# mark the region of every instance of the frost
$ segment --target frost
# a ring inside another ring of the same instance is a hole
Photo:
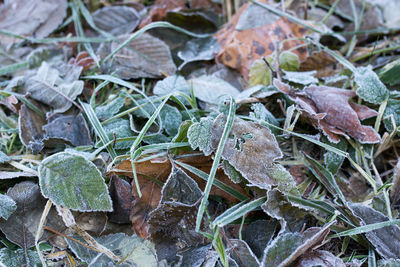
[[[100,172],[94,164],[83,157],[78,155],[62,152],[53,155],[42,161],[39,167],[39,181],[42,193],[45,197],[51,199],[53,203],[73,210],[86,211],[112,211],[112,206],[110,197],[106,185]]]
[[[391,117],[393,116],[394,122],[396,126],[396,127],[400,126],[400,100],[393,99],[389,99],[387,103],[387,106],[384,112],[384,116],[383,114],[385,128],[390,131],[393,131],[393,125]]]
[[[196,97],[205,102],[212,104],[219,104],[220,100],[225,96],[232,96],[234,99],[239,93],[239,91],[229,83],[221,79],[214,76],[209,76],[205,75],[198,78],[191,79],[190,82],[192,84],[195,97]]]
[[[3,152],[0,150],[0,164],[5,163],[11,160],[11,158]]]
[[[354,74],[354,79],[358,86],[356,91],[357,95],[367,102],[375,104],[380,104],[389,97],[389,93],[386,87],[379,79],[376,73],[371,69],[367,67],[359,67]]]
[[[92,14],[93,20],[96,26],[101,29],[114,35],[126,34],[131,32],[136,29],[140,21],[140,16],[137,11],[133,8],[126,6],[108,6],[97,10]]]
[[[157,82],[152,92],[156,95],[163,96],[169,94],[173,92],[180,92],[185,94],[189,96],[190,94],[190,87],[186,80],[181,76],[177,76],[173,75],[167,77],[162,80]],[[189,104],[187,99],[186,99],[182,96],[177,96],[177,97],[180,101],[186,105]]]
[[[29,259],[30,266],[41,266],[40,264],[41,262],[39,257],[36,251],[29,250],[28,249],[26,254],[25,254],[23,249],[19,248],[20,249],[13,250],[9,248],[2,248],[0,251],[0,265],[3,264],[7,267],[18,267],[25,266],[26,262],[26,255]]]
[[[129,121],[124,119],[116,119],[104,125],[103,127],[105,131],[108,136],[109,140],[113,140],[115,135],[116,139],[120,138],[129,137],[133,136],[133,132],[131,130]],[[133,139],[132,141],[128,141],[116,142],[115,147],[115,149],[129,149],[133,143]]]
[[[189,127],[187,136],[192,149],[196,149],[199,148],[206,156],[210,155],[213,151],[213,149],[211,146],[211,127],[213,123],[213,119],[208,117],[204,118],[201,118],[200,122],[193,123],[193,124]]]
[[[95,110],[96,115],[100,121],[104,121],[104,120],[108,119],[117,113],[123,107],[124,103],[124,98],[120,97],[118,97],[114,99],[109,103],[105,105],[97,106]]]
[[[12,213],[17,209],[16,202],[10,197],[6,195],[0,194],[0,217],[6,220],[7,220]]]
[[[169,105],[165,105],[160,112],[160,116],[162,124],[163,129],[165,130],[167,134],[171,136],[175,136],[178,132],[180,126],[182,122],[182,116],[178,109],[175,107]]]
[[[284,74],[283,78],[291,82],[298,83],[298,84],[307,85],[314,84],[318,83],[318,79],[313,76],[318,73],[317,72],[317,71],[297,72],[289,71],[284,71],[285,75]]]

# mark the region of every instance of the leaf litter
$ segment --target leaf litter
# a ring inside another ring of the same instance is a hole
[[[0,3],[0,229],[2,236],[0,247],[0,265],[165,266],[359,266],[368,262],[368,266],[397,266],[400,259],[398,127],[400,123],[398,76],[398,33],[385,27],[396,27],[397,19],[388,9],[396,1],[384,0],[385,4],[370,1],[366,5],[361,1],[284,1],[280,2],[252,0],[248,3],[221,4],[207,0],[180,1],[170,0],[130,3],[110,1],[33,1],[17,0]]]

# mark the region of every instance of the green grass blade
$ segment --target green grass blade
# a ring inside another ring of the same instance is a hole
[[[242,201],[247,201],[249,198],[245,195],[234,189],[226,184],[222,182],[217,179],[214,179],[214,181],[213,185],[214,185],[219,188],[225,192]],[[208,174],[188,164],[179,161],[175,161],[176,164],[182,167],[188,171],[196,175],[202,179],[206,181],[208,180]]]
[[[197,214],[196,223],[196,227],[195,229],[197,233],[200,229],[200,227],[203,216],[211,189],[214,181],[216,172],[218,168],[222,154],[223,149],[227,140],[233,125],[235,113],[235,103],[232,97],[229,104],[229,111],[222,135],[216,151],[213,163],[210,172],[205,189],[204,188],[203,197]]]
[[[381,228],[393,225],[400,225],[400,219],[395,219],[397,220],[391,220],[377,223],[371,224],[366,225],[358,227],[335,234],[329,237],[331,238],[347,236],[356,235],[369,232],[375,230],[377,230]]]
[[[28,67],[29,63],[27,62],[20,62],[22,63],[17,63],[5,66],[1,68],[0,69],[0,76],[3,75],[15,72],[17,70],[19,70]]]

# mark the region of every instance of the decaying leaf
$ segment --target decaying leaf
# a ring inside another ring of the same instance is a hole
[[[5,234],[8,239],[22,248],[29,248],[35,245],[35,236],[46,201],[41,195],[37,184],[29,181],[25,181],[18,184],[8,190],[7,196],[14,200],[18,208],[11,214],[7,220],[0,220],[0,229]],[[53,209],[52,211],[47,219],[47,225],[52,228],[60,230],[64,227],[62,221]],[[44,233],[43,239],[49,237],[48,233]]]
[[[304,111],[303,113],[311,122],[316,128],[321,129],[328,138],[330,142],[337,143],[341,140],[338,135],[345,135],[345,132],[362,143],[376,143],[380,142],[380,135],[370,126],[365,126],[360,123],[360,120],[376,116],[377,112],[367,107],[349,101],[350,98],[355,96],[355,92],[348,90],[333,87],[323,86],[310,86],[304,89],[304,92],[297,92],[291,91],[290,87],[274,79],[274,85],[280,90],[288,95]]]
[[[177,253],[179,260],[178,260],[172,264],[174,266],[201,267],[205,261],[205,260],[207,253],[211,251],[211,244],[207,244],[209,245],[195,247],[191,248],[185,248],[177,252]]]
[[[154,246],[151,242],[142,239],[134,235],[133,236],[129,236],[122,233],[117,233],[96,238],[97,242],[109,249],[117,255],[124,259],[124,261],[117,265],[109,258],[105,255],[94,251],[69,239],[65,239],[74,254],[83,261],[89,264],[90,267],[103,266],[119,266],[123,267],[138,266],[142,266],[157,267],[157,258],[155,253]]]
[[[284,190],[292,191],[294,182],[291,176],[275,175],[281,167],[273,162],[282,157],[282,153],[274,136],[268,128],[252,122],[245,121],[239,118],[235,118],[230,137],[227,140],[222,153],[222,158],[227,161],[248,180],[251,184],[264,189],[269,189],[276,185]],[[226,119],[225,115],[221,114],[215,120],[211,129],[211,143],[213,148],[216,149],[222,135]]]
[[[28,37],[42,38],[47,36],[59,26],[63,20],[66,14],[67,6],[67,0],[18,0],[16,1],[7,1],[0,6],[0,29],[16,34]],[[7,44],[18,42],[20,39],[2,34],[0,37],[0,43]]]
[[[181,0],[156,0],[151,7],[149,12],[145,18],[143,18],[140,24],[140,28],[142,28],[148,24],[155,21],[159,21],[163,19],[168,11],[173,10],[178,10],[186,8],[185,1]]]
[[[283,78],[290,82],[297,83],[303,85],[317,84],[318,83],[318,79],[313,76],[318,72],[314,71],[301,72],[289,71],[284,71],[284,75],[285,74]]]
[[[398,159],[397,163],[393,171],[393,177],[394,175],[393,181],[393,185],[390,194],[392,205],[393,206],[397,204],[400,199],[400,159]]]
[[[45,62],[43,62],[36,75],[28,79],[25,84],[25,88],[30,97],[36,100],[48,105],[53,108],[53,112],[58,113],[66,112],[72,105],[72,103],[78,95],[82,93],[83,87],[83,81],[80,80],[70,81],[63,80],[60,76],[60,72]]]
[[[120,35],[129,33],[133,31],[138,25],[140,21],[140,16],[137,11],[133,8],[125,6],[107,6],[97,10],[97,11],[92,14],[93,20],[96,26],[101,29],[114,35]]]
[[[370,231],[364,234],[367,238],[375,248],[375,249],[383,258],[388,259],[400,259],[400,229],[398,225],[391,225],[379,229]],[[360,204],[354,204],[354,203],[348,206],[352,212],[360,221],[360,225],[365,225],[387,221],[390,219],[380,212],[373,209],[367,206]]]
[[[251,266],[259,266],[260,264],[259,260],[253,252],[245,241],[237,239],[231,239],[230,242],[232,246],[232,249],[231,256],[240,267]]]
[[[106,71],[114,72],[123,79],[148,78],[156,78],[163,77],[163,74],[170,75],[175,75],[176,67],[173,62],[169,48],[164,42],[146,33],[133,40],[125,47],[118,52],[114,57],[114,59],[107,62],[103,65]],[[112,42],[111,45],[107,43],[103,44],[102,45],[97,52],[100,58],[105,58],[109,53],[117,48],[120,44],[120,42]],[[130,36],[125,35],[119,36],[119,40],[123,41]]]
[[[229,22],[218,31],[215,35],[220,45],[221,49],[217,56],[218,61],[230,67],[238,70],[246,78],[248,78],[250,68],[254,61],[267,56],[277,50],[280,42],[286,39],[298,37],[303,37],[307,30],[298,24],[290,22],[284,17],[280,18],[267,10],[255,4],[245,4],[239,9]],[[283,51],[301,44],[303,42],[294,40],[283,43]],[[303,46],[293,51],[299,56],[300,60],[304,60],[307,52]]]
[[[64,152],[60,152],[49,157],[42,161],[39,167],[39,181],[42,194],[47,198],[51,199],[53,203],[70,209],[82,211],[112,211],[112,206],[109,194],[103,178],[100,172],[94,164],[83,157],[76,154],[72,154]]]
[[[182,50],[177,53],[177,55],[180,59],[184,61],[179,67],[180,70],[187,64],[191,62],[207,60],[213,60],[214,56],[219,50],[219,46],[217,42],[214,38],[210,37],[208,38],[204,38],[191,40],[187,42],[186,46]]]
[[[272,220],[258,220],[251,223],[245,227],[242,233],[242,238],[248,245],[257,257],[257,258],[261,258],[263,256],[263,252],[268,243],[270,242],[274,235],[277,229],[278,224],[276,220],[270,221]]]
[[[304,255],[299,258],[296,262],[296,266],[301,267],[308,267],[327,266],[344,267],[347,265],[341,259],[335,256],[331,253],[327,251],[317,250],[315,251],[310,251],[308,252]]]
[[[132,187],[130,183],[120,178],[113,174],[110,184],[109,190],[113,205],[113,210],[108,216],[110,221],[121,224],[128,223],[130,222],[130,213],[131,207],[133,200],[132,191]]]
[[[334,223],[332,222],[321,228],[317,227],[308,228],[304,233],[294,232],[296,233],[285,233],[280,235],[271,242],[265,250],[264,255],[261,266],[270,267],[276,266],[283,267],[288,266],[305,253],[309,251],[316,246],[322,243],[330,231],[329,227]]]

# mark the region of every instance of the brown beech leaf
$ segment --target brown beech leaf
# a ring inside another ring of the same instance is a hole
[[[300,65],[300,71],[309,71],[316,70],[317,72],[318,73],[314,76],[318,78],[333,76],[339,71],[334,65],[338,63],[337,62],[331,55],[324,51],[318,51],[314,52],[303,61]]]
[[[220,45],[220,52],[216,55],[216,59],[227,66],[238,70],[247,80],[252,63],[256,60],[269,55],[278,49],[279,43],[286,39],[299,37],[303,37],[307,30],[304,27],[289,21],[285,18],[281,18],[273,14],[267,10],[257,5],[247,3],[240,8],[228,23],[223,26],[214,36],[218,41]],[[283,44],[283,51],[303,43],[302,41],[292,40],[294,41],[288,41]],[[307,52],[303,46],[292,51],[298,55],[301,61],[306,58]]]
[[[377,112],[364,106],[349,102],[349,99],[357,95],[354,91],[332,87],[324,86],[317,86],[313,85],[305,88],[303,92],[296,92],[291,90],[289,86],[275,79],[274,84],[277,88],[286,94],[304,111],[304,115],[310,120],[314,127],[321,129],[331,142],[336,143],[340,141],[339,135],[345,135],[346,133],[356,139],[361,143],[379,143],[381,139],[378,133],[370,126],[365,126],[361,124],[360,119],[370,118],[376,116]]]

